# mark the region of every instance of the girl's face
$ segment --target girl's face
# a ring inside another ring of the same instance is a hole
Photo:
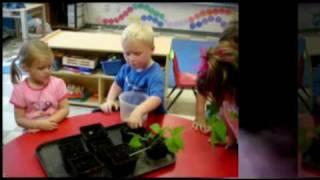
[[[45,58],[43,59],[35,60],[30,67],[27,67],[25,68],[26,70],[29,74],[29,76],[33,82],[38,84],[40,85],[44,85],[48,83],[51,75],[51,69],[53,61],[53,59],[49,59]]]
[[[137,69],[143,69],[147,67],[151,61],[151,59],[154,48],[152,47],[148,44],[142,41],[138,40],[126,40],[126,41],[122,43],[123,49],[123,54],[126,61],[132,68]]]

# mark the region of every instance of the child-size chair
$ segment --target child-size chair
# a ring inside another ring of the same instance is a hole
[[[171,97],[169,96],[174,92],[176,88],[180,88],[180,90],[176,96],[174,98],[172,102],[168,105],[167,110],[168,111],[178,98],[180,96],[184,89],[192,89],[196,97],[196,92],[195,87],[196,89],[196,84],[197,76],[194,74],[185,72],[181,72],[179,66],[178,60],[175,52],[173,50],[173,69],[175,82],[175,86],[171,91],[167,97],[167,98]]]

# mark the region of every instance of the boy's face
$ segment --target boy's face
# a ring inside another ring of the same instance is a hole
[[[149,64],[151,60],[152,52],[153,54],[154,47],[151,47],[148,43],[138,40],[127,40],[122,43],[123,49],[123,54],[125,59],[130,66],[135,69],[142,69],[146,68]]]

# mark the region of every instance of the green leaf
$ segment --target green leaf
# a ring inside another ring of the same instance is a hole
[[[146,139],[150,139],[154,138],[154,136],[151,132],[147,133],[146,138]]]
[[[176,146],[177,148],[178,146],[178,150],[183,149],[184,145],[182,138],[178,136],[172,138],[174,143]]]
[[[210,117],[211,116],[217,114],[219,111],[219,106],[215,103],[209,103],[211,104],[207,105],[207,109]]]
[[[142,142],[141,144],[139,137],[140,136],[134,135],[132,139],[130,140],[129,145],[130,147],[135,148],[140,148],[142,146]]]
[[[170,152],[175,154],[178,150],[179,149],[176,144],[175,144],[173,139],[172,138],[168,138],[166,139],[165,140],[165,144]]]
[[[181,126],[174,128],[171,132],[172,136],[179,136],[182,132],[184,129],[184,127],[182,126]]]
[[[217,136],[217,140],[218,139],[222,142],[226,142],[227,130],[226,124],[223,122],[225,121],[219,120],[215,122],[213,127],[212,128],[213,132],[215,132]]]
[[[213,127],[216,121],[218,120],[217,115],[211,115],[213,116],[209,116],[209,118],[207,120],[209,126]]]
[[[159,124],[157,123],[155,123],[150,126],[150,127],[154,133],[159,134],[161,130],[161,128]]]

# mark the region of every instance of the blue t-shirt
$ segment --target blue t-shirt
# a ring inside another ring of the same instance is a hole
[[[146,93],[149,96],[157,96],[161,98],[161,102],[160,106],[156,109],[155,108],[154,112],[159,113],[166,113],[163,102],[164,102],[164,74],[160,67],[159,63],[154,62],[150,67],[140,72],[137,71],[131,67],[127,64],[125,64],[122,66],[115,79],[116,83],[122,88],[122,91],[138,91]]]

